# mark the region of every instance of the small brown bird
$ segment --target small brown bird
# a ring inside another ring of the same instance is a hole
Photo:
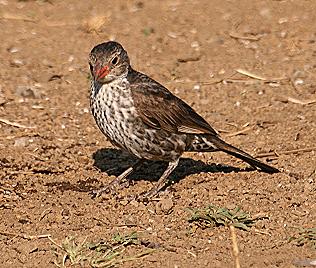
[[[167,161],[169,165],[155,186],[144,196],[148,198],[154,196],[163,188],[170,174],[177,166],[181,155],[184,151],[199,152],[207,152],[222,151],[240,159],[257,168],[268,173],[275,173],[280,171],[260,161],[243,151],[228,144],[220,138],[217,132],[198,114],[186,103],[174,95],[166,88],[146,75],[136,71],[130,66],[130,61],[127,53],[119,43],[111,41],[97,45],[93,48],[89,56],[89,63],[92,76],[90,102],[92,113],[100,130],[114,145],[137,157],[139,161],[133,166],[129,168],[113,181],[110,185],[118,184],[140,165],[143,160],[158,160]],[[94,192],[96,196],[110,188],[108,186]]]

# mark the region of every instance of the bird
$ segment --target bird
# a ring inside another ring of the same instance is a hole
[[[211,125],[191,107],[161,84],[148,76],[132,68],[128,54],[120,43],[113,41],[109,41],[96,45],[89,54],[89,64],[91,75],[90,106],[92,114],[100,130],[114,146],[136,157],[136,163],[127,169],[108,185],[92,192],[97,197],[114,185],[120,184],[127,176],[140,167],[143,162],[148,160],[168,162],[168,166],[156,184],[150,190],[143,194],[143,198],[151,198],[157,195],[165,186],[172,171],[177,167],[181,155],[185,152],[212,152],[221,151],[238,158],[249,164],[253,167],[267,173],[277,173],[279,170],[253,157],[249,154],[225,142]]]

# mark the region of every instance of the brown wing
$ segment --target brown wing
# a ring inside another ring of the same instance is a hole
[[[163,129],[170,132],[181,133],[208,133],[214,135],[219,135],[216,131],[199,115],[187,104],[183,101],[175,96],[168,90],[160,84],[148,77],[135,71],[129,77],[132,93],[133,100],[137,111],[145,124],[156,129]]]

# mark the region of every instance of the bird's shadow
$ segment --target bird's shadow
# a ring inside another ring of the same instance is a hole
[[[113,175],[118,176],[137,161],[137,159],[130,155],[120,150],[111,148],[104,148],[96,151],[92,156],[94,160],[93,165],[102,172],[106,173],[109,176]],[[169,181],[178,182],[190,174],[207,173],[216,173],[220,172],[224,173],[237,172],[242,172],[254,170],[251,168],[242,169],[226,165],[214,164],[209,165],[200,160],[194,160],[190,158],[181,158],[177,167],[172,173],[169,178]],[[159,161],[146,161],[134,172],[128,177],[131,180],[136,181],[140,180],[157,181],[166,169],[168,164],[167,162]],[[95,182],[100,182],[98,178],[92,177],[94,178],[80,179],[75,185],[69,181],[63,182],[51,182],[44,184],[49,187],[49,191],[54,191],[54,189],[62,191],[68,191],[89,192],[93,190]]]
[[[128,154],[117,149],[109,148],[104,148],[96,151],[93,155],[94,163],[93,165],[101,171],[107,173],[110,177],[111,175],[118,176],[135,163],[137,159]],[[222,172],[226,173],[235,172],[239,172],[247,170],[251,170],[251,168],[247,169],[242,169],[225,165],[213,164],[209,165],[200,160],[194,160],[190,158],[181,158],[177,167],[170,176],[170,180],[177,182],[191,174],[205,173],[209,172],[213,173]],[[136,181],[140,180],[157,181],[161,176],[168,166],[168,162],[158,161],[145,161],[136,171],[131,174],[128,178]]]

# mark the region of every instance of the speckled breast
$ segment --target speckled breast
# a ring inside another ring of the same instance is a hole
[[[186,139],[185,135],[172,134],[162,130],[153,129],[144,124],[138,115],[132,99],[131,93],[127,84],[120,84],[112,83],[102,85],[96,82],[91,84],[91,92],[90,101],[92,113],[99,128],[115,146],[125,150],[138,157],[150,160],[172,160],[176,159],[182,154],[185,149],[186,145],[185,141]]]
[[[119,147],[126,149],[126,136],[129,135],[127,127],[127,122],[126,118],[130,117],[133,109],[132,101],[125,90],[121,86],[114,84],[106,84],[102,85],[96,82],[91,84],[91,91],[90,102],[92,113],[98,126],[103,133],[109,138],[112,143]]]

